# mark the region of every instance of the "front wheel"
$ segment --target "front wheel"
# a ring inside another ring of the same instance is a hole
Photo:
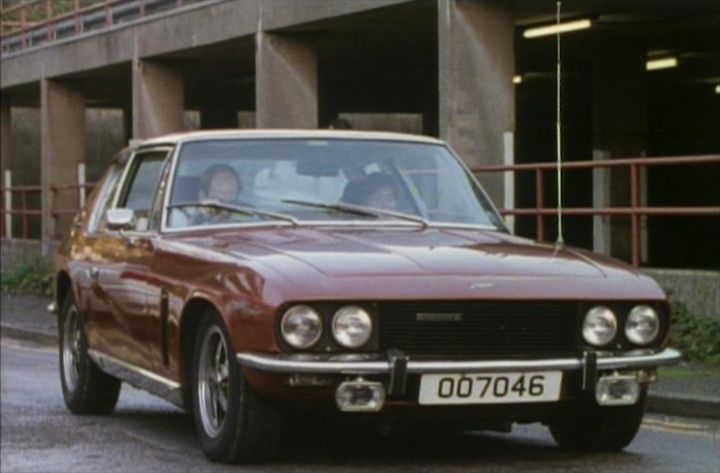
[[[226,330],[219,316],[213,312],[209,312],[201,324],[195,343],[193,369],[193,408],[196,427],[202,448],[206,456],[213,461],[228,463],[244,463],[260,461],[272,456],[277,446],[280,435],[281,424],[279,413],[274,409],[258,400],[242,373],[235,359]]]
[[[101,371],[90,358],[87,351],[87,341],[72,293],[68,293],[60,313],[59,334],[59,358],[61,383],[64,400],[67,407],[71,412],[78,414],[108,414],[112,412],[118,400],[121,384],[119,380]]]
[[[549,423],[550,432],[557,443],[563,448],[573,450],[596,451],[618,451],[623,449],[632,442],[638,431],[642,421],[644,409],[644,400],[642,397],[637,404],[630,406],[608,407],[594,407],[586,414],[566,419],[558,420]]]

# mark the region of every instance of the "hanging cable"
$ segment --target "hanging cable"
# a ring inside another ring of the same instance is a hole
[[[561,96],[561,79],[562,75],[561,62],[561,34],[557,32],[556,39],[556,147],[557,159],[556,163],[557,179],[557,235],[556,244],[561,246],[564,242],[563,236],[562,189],[562,123]],[[561,0],[556,0],[556,22],[559,26],[561,22]]]

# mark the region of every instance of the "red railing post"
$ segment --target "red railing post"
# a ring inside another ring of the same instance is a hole
[[[27,207],[26,190],[23,188],[21,192],[21,200],[22,204],[21,205],[23,221],[23,239],[28,239],[29,232],[28,229],[28,223],[27,218],[28,216],[27,211]]]
[[[539,241],[544,241],[544,216],[542,212],[544,208],[544,180],[543,171],[540,167],[535,168],[536,178],[536,207],[537,211],[536,220],[536,239]]]
[[[52,4],[51,0],[46,0],[45,5],[45,12],[46,16],[45,19],[47,26],[47,41],[52,41],[53,32],[54,28],[54,24],[51,22],[53,17],[52,10],[53,12]]]
[[[105,26],[111,26],[113,22],[112,14],[112,10],[108,1],[106,0],[104,4],[105,10]]]
[[[638,211],[640,205],[639,192],[639,178],[638,165],[633,163],[634,164],[630,164],[631,178],[631,227],[632,249],[632,265],[636,267],[640,267],[640,217]]]

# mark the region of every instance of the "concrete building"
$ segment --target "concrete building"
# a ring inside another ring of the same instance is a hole
[[[52,191],[50,187],[78,185],[78,164],[99,171],[112,153],[90,159],[87,145],[94,139],[92,110],[111,110],[117,124],[112,145],[134,138],[145,138],[192,127],[217,128],[245,126],[295,128],[325,127],[339,115],[369,128],[408,129],[445,138],[471,166],[550,162],[555,159],[555,95],[556,35],[526,38],[525,31],[555,22],[554,0],[128,0],[110,8],[95,8],[3,34],[0,80],[3,170],[36,169],[30,183],[42,185],[41,217],[29,217],[30,236],[52,242],[68,228],[71,214],[53,215],[53,210],[74,209],[77,199],[71,188]],[[580,215],[566,217],[566,242],[632,260],[633,224],[638,224],[637,260],[644,266],[711,270],[713,276],[720,267],[720,59],[720,4],[715,0],[563,0],[563,21],[586,19],[591,27],[562,35],[564,158],[566,162],[639,157],[708,156],[706,164],[566,170],[564,194],[567,207],[704,207],[704,215],[678,216]],[[537,190],[535,173],[481,173],[482,182],[500,208],[534,208],[541,197],[549,208],[556,204],[554,173],[544,172],[544,189]],[[518,234],[555,240],[554,217],[512,216]],[[34,108],[38,133],[23,131],[12,123]],[[649,60],[675,58],[675,67],[656,69]],[[17,238],[22,232],[19,215],[15,215],[12,232]],[[632,173],[638,173],[636,194],[630,185]]]

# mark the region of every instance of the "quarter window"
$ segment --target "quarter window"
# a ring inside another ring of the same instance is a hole
[[[135,211],[137,222],[135,230],[145,232],[148,228],[148,224],[164,162],[168,154],[165,150],[147,152],[137,155],[132,165],[125,188],[118,202],[117,208],[129,208]]]

